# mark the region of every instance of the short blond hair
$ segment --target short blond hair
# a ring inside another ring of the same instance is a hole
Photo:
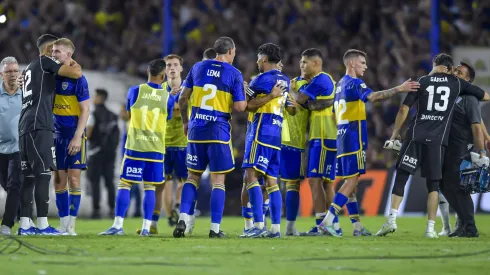
[[[71,49],[73,53],[74,51],[75,53],[75,47],[73,43],[70,39],[66,38],[60,38],[54,42],[54,45],[61,45]]]

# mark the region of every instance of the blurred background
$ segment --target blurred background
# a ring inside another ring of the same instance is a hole
[[[146,80],[147,62],[174,52],[184,58],[184,78],[192,65],[200,60],[205,49],[213,46],[214,41],[221,36],[231,36],[236,43],[237,53],[234,64],[243,73],[245,81],[257,74],[256,51],[259,45],[270,41],[280,45],[284,52],[284,72],[291,78],[299,75],[299,58],[305,48],[318,47],[324,54],[324,70],[338,80],[344,75],[345,69],[342,63],[342,55],[348,48],[357,48],[368,53],[368,70],[363,79],[374,90],[382,90],[399,84],[410,77],[416,78],[430,72],[432,56],[440,52],[451,53],[456,62],[465,61],[475,67],[477,76],[475,84],[490,91],[490,1],[486,0],[222,0],[5,0],[0,3],[0,57],[13,56],[24,66],[37,56],[36,39],[44,32],[71,39],[77,48],[73,58],[81,64],[93,95],[94,89],[103,88],[109,92],[107,107],[117,114],[124,103],[127,89]],[[392,169],[396,155],[382,149],[383,143],[391,134],[393,124],[403,95],[380,103],[368,105],[369,148],[367,154],[367,167],[370,171],[363,179],[358,196],[365,214],[375,215],[384,213],[393,178]],[[246,119],[246,113],[232,115],[233,139],[237,169],[227,177],[227,215],[240,215],[239,205],[242,173],[240,168],[243,155]],[[400,213],[422,214],[425,208],[424,185],[416,184],[420,179],[416,175],[407,187],[410,191]],[[90,189],[84,177],[82,181],[84,192],[80,214],[89,216],[91,212]],[[311,197],[308,185],[302,184],[302,215],[311,215]],[[205,214],[209,201],[207,177],[201,187],[198,207]],[[476,211],[490,211],[490,201],[478,197],[475,201]],[[483,115],[489,129],[490,105],[482,105]],[[0,190],[0,215],[3,211],[5,193]],[[115,181],[112,185],[116,187],[120,160],[116,160]],[[55,215],[54,203],[50,210]]]

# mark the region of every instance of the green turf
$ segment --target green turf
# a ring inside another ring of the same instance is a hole
[[[472,256],[435,259],[427,258],[431,256],[446,256],[481,251],[490,249],[490,238],[487,232],[490,227],[490,216],[477,216],[477,221],[480,231],[480,239],[450,239],[445,237],[434,240],[424,238],[425,218],[398,218],[399,232],[387,237],[352,237],[352,226],[347,218],[341,219],[345,237],[339,239],[331,237],[284,237],[280,239],[240,239],[236,237],[241,233],[243,222],[241,218],[225,218],[221,227],[228,234],[229,239],[208,239],[209,218],[201,218],[196,221],[196,228],[193,236],[182,239],[171,238],[172,230],[162,222],[160,236],[143,238],[136,235],[135,231],[141,224],[141,219],[126,219],[125,224],[126,236],[112,237],[100,237],[95,235],[111,226],[112,220],[77,220],[78,237],[21,237],[22,240],[45,249],[62,252],[70,248],[82,249],[87,252],[87,256],[44,255],[33,252],[24,247],[14,254],[0,254],[0,274],[62,274],[66,275],[119,274],[183,274],[344,274],[370,273],[375,274],[490,274],[490,252]],[[385,220],[381,217],[362,219],[371,232],[377,231]],[[362,259],[362,257],[380,257],[382,256],[428,256],[421,259]],[[298,229],[306,230],[313,222],[313,218],[298,220]],[[334,259],[334,257],[353,257],[348,260]],[[2,241],[0,245],[1,250],[8,241]],[[438,219],[436,226],[439,232],[441,224]]]

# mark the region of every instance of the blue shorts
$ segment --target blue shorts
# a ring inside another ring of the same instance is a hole
[[[326,142],[319,139],[315,139],[309,141],[308,162],[308,169],[307,178],[321,178],[333,181],[335,180],[335,161],[337,152],[332,149],[326,147]]]
[[[276,149],[266,146],[262,145],[255,141],[251,141],[246,143],[244,156],[244,160],[242,166],[243,169],[253,168],[268,177],[276,178],[279,176],[280,164],[280,150]]]
[[[87,142],[85,138],[82,138],[81,147],[79,152],[72,156],[68,154],[68,148],[71,138],[54,138],[55,151],[56,157],[56,162],[57,170],[63,170],[74,169],[87,170],[87,156],[86,154]]]
[[[165,166],[165,174],[167,179],[171,179],[174,171],[177,178],[182,179],[187,179],[187,175],[186,156],[187,152],[185,147],[167,147],[166,150],[164,166]]]
[[[140,184],[138,183],[149,184],[160,184],[164,183],[165,179],[164,174],[164,161],[154,161],[135,159],[129,157],[125,155],[122,162],[120,174],[120,178],[122,182],[133,183]]]
[[[337,176],[345,179],[361,175],[366,173],[365,165],[366,159],[366,154],[364,150],[348,155],[342,155],[337,158],[336,172]]]
[[[303,164],[304,157],[304,150],[299,149],[286,146],[282,146],[281,150],[280,169],[280,173],[281,181],[297,181],[303,179],[305,174],[304,171],[304,162]]]
[[[227,144],[217,143],[193,143],[189,142],[187,146],[187,153],[186,162],[188,170],[193,172],[202,173],[205,171],[208,165],[211,173],[228,173],[235,169],[235,165],[231,143]]]

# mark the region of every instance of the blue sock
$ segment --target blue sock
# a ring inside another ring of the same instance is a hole
[[[225,185],[223,184],[212,184],[212,189],[210,203],[211,219],[211,223],[213,223],[220,224],[222,219],[225,201]]]
[[[196,203],[197,205],[197,200],[194,200],[191,208],[189,212],[189,215],[192,215],[190,216],[194,215],[195,211]]]
[[[338,223],[339,223],[339,220],[338,215],[336,215],[333,220],[333,224]]]
[[[346,203],[348,199],[346,196],[341,193],[337,192],[335,196],[333,202],[329,208],[329,212],[335,215],[339,215],[338,214],[342,208]]]
[[[152,220],[153,213],[155,206],[156,201],[155,194],[155,187],[156,186],[152,185],[145,184],[144,187],[143,209],[143,215],[145,220]]]
[[[349,215],[349,217],[352,223],[360,222],[359,209],[357,200],[351,201],[351,199],[349,199],[349,201],[346,205],[347,210]]]
[[[286,219],[288,221],[296,221],[299,209],[299,184],[295,183],[286,183]]]
[[[282,197],[279,188],[277,184],[267,188],[267,191],[269,195],[270,203],[271,224],[280,224],[281,222],[282,201]]]
[[[118,188],[118,193],[116,199],[116,211],[115,216],[124,218],[129,207],[130,201],[130,191],[131,185],[129,184],[120,182]]]
[[[249,195],[249,199],[252,206],[253,218],[255,223],[262,222],[264,222],[263,217],[263,197],[261,188],[258,182],[256,181],[251,183],[247,184],[247,190]]]
[[[317,226],[321,224],[326,215],[326,213],[316,213],[315,216],[315,222]]]
[[[180,209],[180,213],[184,213],[190,215],[191,209],[194,205],[194,201],[196,196],[197,190],[197,182],[191,179],[188,179],[184,184],[182,189],[181,200]]]
[[[270,199],[266,200],[263,204],[263,212],[266,217],[269,211]]]
[[[253,219],[253,215],[252,208],[246,207],[247,206],[242,206],[242,217],[247,220],[251,220]]]
[[[59,217],[61,218],[69,215],[70,204],[69,199],[69,194],[67,189],[63,189],[63,190],[56,191],[56,203],[58,210]]]
[[[79,188],[72,188],[74,189],[70,189],[69,196],[70,205],[69,208],[69,215],[72,216],[77,217],[80,206],[81,198],[81,189]]]
[[[160,211],[154,210],[153,213],[151,220],[157,222],[159,221],[160,215]]]

